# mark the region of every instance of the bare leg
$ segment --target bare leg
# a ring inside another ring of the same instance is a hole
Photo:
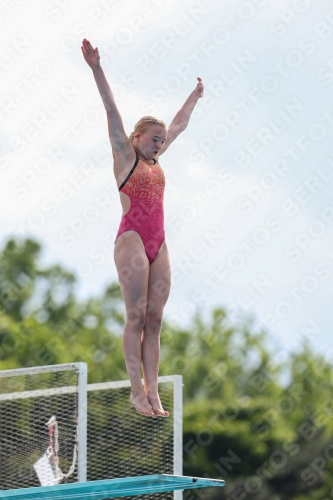
[[[148,400],[141,382],[141,365],[142,355],[141,338],[146,318],[149,271],[149,262],[147,258],[141,238],[135,231],[129,231],[122,234],[118,239],[115,245],[114,256],[126,309],[126,323],[123,338],[123,345],[125,361],[131,385],[132,392],[130,400],[140,414],[154,417],[156,416]]]
[[[148,286],[148,298],[146,316],[146,320],[142,337],[142,362],[144,377],[145,390],[148,400],[156,414],[160,416],[169,416],[169,413],[164,411],[158,393],[158,382],[157,384],[160,353],[160,332],[162,324],[163,310],[169,296],[171,277],[169,254],[165,242],[164,242],[157,256],[150,267]]]

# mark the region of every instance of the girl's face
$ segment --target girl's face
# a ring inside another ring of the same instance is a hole
[[[159,154],[160,150],[164,144],[167,136],[167,132],[165,128],[161,125],[157,124],[153,124],[142,134],[138,133],[134,135],[136,141],[136,145],[138,150],[144,157],[148,159],[152,159]]]

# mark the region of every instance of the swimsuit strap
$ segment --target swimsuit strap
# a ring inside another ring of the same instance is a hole
[[[124,186],[129,179],[133,173],[140,159],[137,154],[136,156],[136,160],[131,170],[123,182],[118,189],[120,191]],[[153,158],[154,163],[153,165],[155,165],[157,163],[159,163],[154,159]]]
[[[139,159],[138,155],[136,155],[136,159],[134,164],[131,170],[123,182],[118,189],[120,191],[124,186],[133,173],[139,161]]]

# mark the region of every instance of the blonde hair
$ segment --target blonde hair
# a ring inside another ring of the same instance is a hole
[[[136,124],[134,128],[134,130],[129,136],[130,140],[133,140],[136,133],[138,133],[142,134],[146,132],[148,128],[152,125],[160,125],[167,129],[165,122],[154,117],[149,115],[141,118]]]

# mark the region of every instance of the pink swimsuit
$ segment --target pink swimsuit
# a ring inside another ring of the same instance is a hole
[[[156,159],[154,165],[148,165],[137,157],[135,163],[124,181],[119,188],[119,192],[125,193],[130,198],[130,210],[122,217],[119,229],[116,238],[116,242],[120,235],[127,231],[131,230],[136,232],[141,236],[150,265],[154,260],[165,238],[164,227],[164,217],[163,200],[165,181],[163,171]]]

